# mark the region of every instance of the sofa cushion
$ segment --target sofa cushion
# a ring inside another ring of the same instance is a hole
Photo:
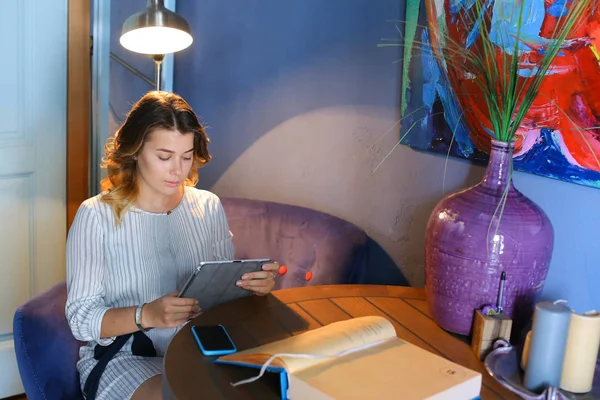
[[[287,267],[287,272],[277,279],[275,289],[312,285],[355,283],[362,283],[366,270],[366,233],[355,225],[332,215],[302,207],[265,201],[223,197],[221,200],[226,213],[236,250],[235,259],[268,258],[276,260]]]

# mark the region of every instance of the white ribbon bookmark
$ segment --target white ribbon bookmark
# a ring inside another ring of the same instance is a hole
[[[356,348],[351,349],[332,355],[301,354],[287,353],[279,353],[275,354],[268,359],[262,366],[258,375],[247,379],[236,382],[231,382],[231,385],[235,387],[236,386],[253,382],[261,378],[264,374],[269,366],[276,358],[284,356],[287,357],[303,358],[318,359],[329,359],[341,357],[347,355],[370,348],[385,343],[387,339],[372,343]]]

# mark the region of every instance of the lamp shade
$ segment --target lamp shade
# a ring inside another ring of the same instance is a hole
[[[129,17],[124,23],[120,40],[121,45],[130,51],[145,54],[166,54],[176,52],[184,49],[191,45],[193,41],[188,24],[184,18],[165,8],[163,0],[148,0],[147,8]]]

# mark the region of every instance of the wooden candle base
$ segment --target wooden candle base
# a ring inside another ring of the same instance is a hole
[[[471,347],[474,352],[480,360],[483,360],[491,348],[495,340],[499,339],[510,340],[512,325],[512,321],[506,314],[502,313],[492,316],[484,315],[480,310],[476,310],[474,321],[473,332]]]

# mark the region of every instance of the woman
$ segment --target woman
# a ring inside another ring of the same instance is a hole
[[[202,305],[191,299],[177,297],[177,291],[201,261],[234,259],[234,248],[226,217],[218,197],[209,192],[195,189],[199,169],[211,159],[207,148],[209,140],[191,107],[179,95],[163,92],[150,92],[136,103],[112,141],[107,142],[105,165],[109,176],[102,181],[103,193],[82,202],[71,227],[67,242],[67,277],[68,293],[66,315],[75,338],[89,343],[81,348],[78,364],[82,388],[93,391],[84,385],[102,353],[119,337],[127,342],[110,360],[99,380],[96,399],[160,399],[162,357],[171,338],[189,319],[199,313]],[[277,263],[264,265],[264,271],[249,274],[235,284],[259,295],[268,294],[273,288]],[[139,351],[138,340],[146,344],[145,355]],[[133,337],[122,336],[134,333]]]

